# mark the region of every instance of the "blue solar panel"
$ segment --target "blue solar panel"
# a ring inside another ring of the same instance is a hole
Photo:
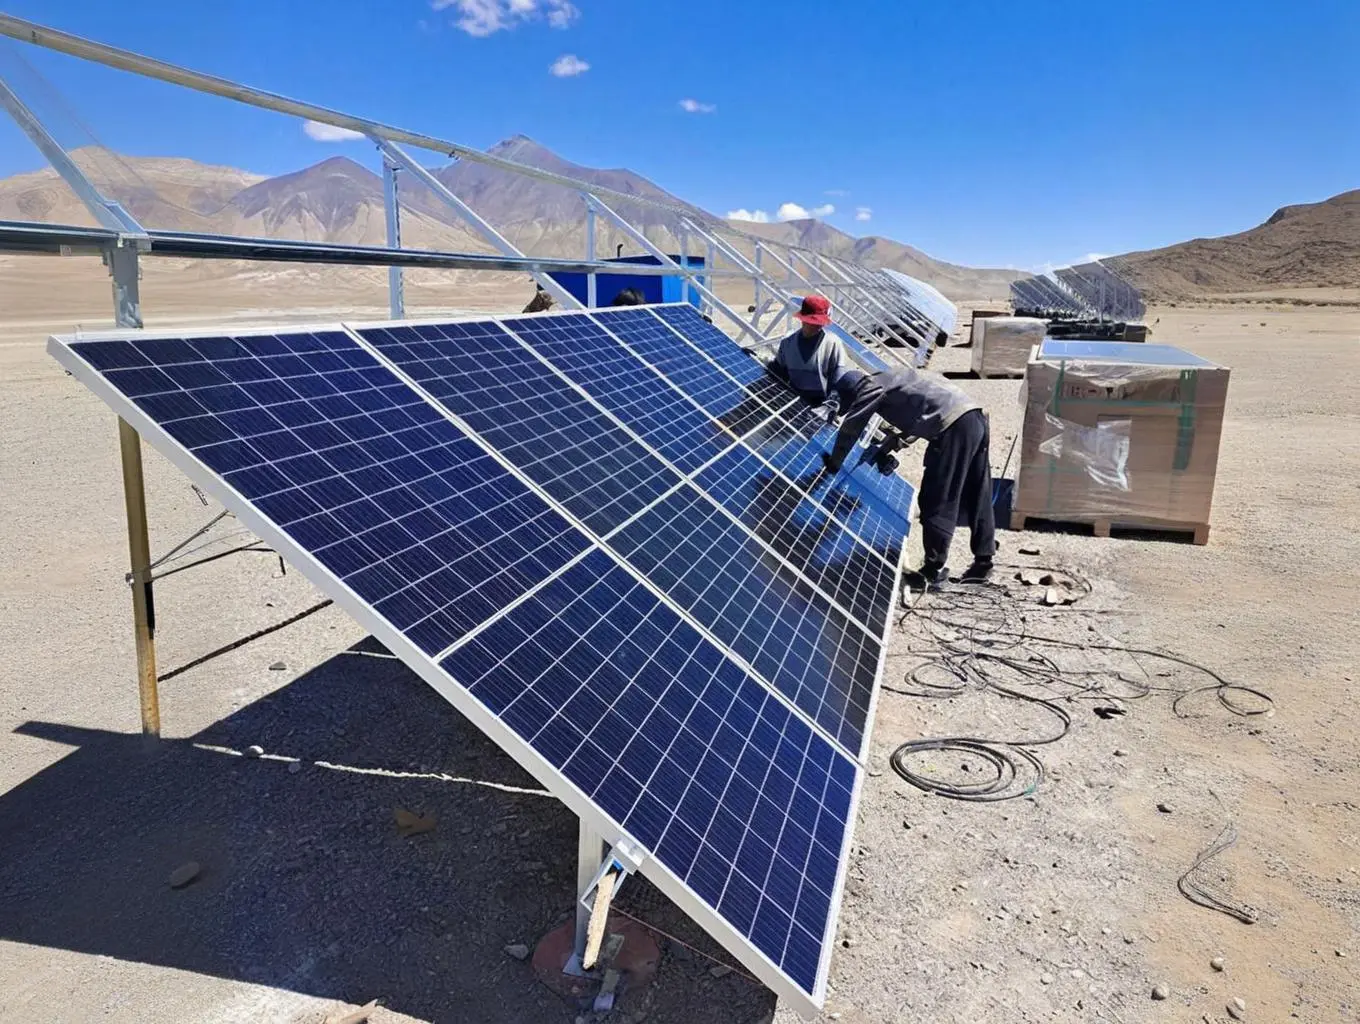
[[[435,654],[590,546],[580,533],[343,332],[333,332],[184,339],[78,342],[70,347],[203,464],[319,560],[321,564],[427,654]]]
[[[577,315],[506,320],[505,325],[549,359],[659,453],[687,474],[716,457],[736,438],[624,348],[588,316]]]
[[[1039,354],[1040,359],[1069,359],[1126,364],[1180,367],[1210,367],[1216,364],[1183,350],[1170,345],[1138,343],[1079,341],[1046,338],[1043,342]]]
[[[731,649],[850,751],[861,753],[881,648],[879,638],[853,623],[795,573],[778,564],[743,530],[691,489],[671,494],[608,541],[610,546]]]
[[[790,408],[798,401],[788,390],[768,376],[754,359],[741,352],[740,376],[734,376],[654,315],[653,310],[620,308],[616,310],[596,311],[592,314],[599,323],[624,338],[630,349],[676,385],[734,433],[745,434],[777,411]]]
[[[675,475],[496,323],[483,322],[363,329],[364,338],[597,534],[606,534],[645,507],[677,482]]]
[[[821,452],[830,450],[836,434],[816,412],[766,375],[764,379],[785,397],[780,405],[784,415],[763,420],[754,434],[746,434],[744,442],[895,566],[900,556],[912,494],[906,483],[874,480],[866,473],[846,471],[832,479],[821,474]],[[621,332],[629,346],[692,395],[712,396],[712,403],[700,402],[715,415],[742,399],[724,388],[730,386],[727,375],[683,346],[676,347],[673,334],[658,335],[646,324],[647,310],[625,309],[596,312],[602,323]],[[707,331],[713,327],[697,318],[682,318],[691,325],[696,322]],[[652,307],[659,314],[672,307]]]
[[[755,458],[745,447],[736,447],[696,475],[695,482],[807,578],[818,585],[876,636],[882,635],[892,603],[899,561],[886,559],[850,533],[834,517],[807,498],[803,492]]]
[[[832,450],[836,435],[836,429],[828,426],[820,415],[809,409],[802,409],[784,421],[766,425],[745,441],[765,460],[893,564],[897,564],[907,530],[912,491],[900,478],[880,476],[871,466],[857,466],[858,448],[841,472],[833,476],[824,472],[821,454]]]
[[[831,911],[852,800],[856,767],[605,555],[595,552],[450,655],[441,665],[658,859],[672,873],[809,993],[814,990],[823,948],[835,930]]]
[[[761,381],[766,376],[762,367],[733,340],[702,317],[693,306],[687,304],[650,307],[652,312],[681,333],[683,337],[740,382],[749,384]]]
[[[862,758],[906,523],[889,527],[899,495],[874,480],[833,483],[815,497],[753,456],[738,434],[792,466],[829,446],[804,407],[735,345],[683,307],[652,308],[507,320],[515,334],[492,322],[367,328],[361,332],[380,360],[342,330],[54,343],[53,352],[76,373],[75,352],[195,458],[185,465],[292,558],[442,692],[530,766],[530,750],[555,771],[538,774],[583,814],[602,814],[639,843],[695,898],[729,925],[782,974],[746,962],[783,991],[819,1003],[859,768],[836,743]],[[585,524],[580,530],[538,495],[540,491]]]

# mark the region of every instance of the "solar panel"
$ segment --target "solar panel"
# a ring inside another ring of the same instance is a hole
[[[1011,301],[1016,312],[1044,314],[1067,317],[1081,317],[1093,315],[1094,311],[1090,308],[1076,295],[1070,292],[1065,286],[1046,276],[1036,276],[1013,282],[1011,286]]]
[[[1091,262],[1058,269],[1054,272],[1059,280],[1097,314],[1107,319],[1125,321],[1141,319],[1145,313],[1145,306],[1138,290],[1099,261]]]
[[[1205,367],[1215,365],[1207,360],[1173,346],[1155,344],[1069,340],[1048,338],[1043,342],[1038,355],[1042,359],[1078,359],[1086,361],[1141,365]]]
[[[822,1002],[852,818],[905,529],[868,531],[860,507],[825,502],[755,455],[772,431],[804,435],[804,445],[824,445],[825,437],[797,425],[807,412],[728,339],[686,340],[667,326],[676,306],[606,313],[517,318],[507,323],[408,324],[159,338],[137,331],[51,342],[51,353],[193,479],[213,493],[610,841],[630,837],[649,853],[641,870],[783,996],[808,1011]],[[866,482],[859,505],[881,504],[880,525],[895,515],[896,490]]]
[[[744,434],[745,443],[767,464],[895,565],[900,557],[902,540],[907,531],[911,492],[903,481],[881,477],[867,467],[829,477],[821,472],[820,451],[829,451],[836,435],[812,409],[779,386],[783,416],[763,419],[754,433]],[[700,317],[662,317],[685,325],[658,336],[644,321],[653,313],[662,314],[671,307],[598,311],[592,315],[607,328],[620,323],[629,347],[692,395],[709,397],[700,403],[719,419],[739,418],[729,410],[749,404],[751,396],[721,367],[733,351],[741,355],[736,369],[759,382],[770,383],[770,378],[730,339],[716,331]],[[704,352],[685,332],[698,327]],[[677,337],[696,346],[692,349],[674,344]],[[702,353],[713,351],[721,358],[715,362]],[[762,408],[771,408],[776,402],[759,402]]]
[[[574,388],[530,343],[516,340],[519,329],[569,349],[593,335],[608,338],[584,313],[565,313],[549,317],[519,318],[502,322],[429,324],[418,327],[359,327],[359,334],[449,411],[457,415],[524,474],[560,502],[602,541],[668,594],[679,606],[856,755],[864,742],[868,706],[881,647],[879,635],[827,592],[722,512],[720,506],[644,447],[602,407]],[[675,590],[677,549],[660,561],[647,531],[659,531],[668,522],[659,506],[689,510],[684,551],[712,571],[703,588],[691,573],[684,587]],[[817,639],[809,662],[800,662],[770,644],[770,638],[793,630]],[[759,596],[751,607],[735,608],[716,588],[718,579],[730,589],[736,576],[744,593]],[[562,430],[539,445],[532,426],[546,417]],[[543,447],[560,439],[575,446],[550,457]],[[618,488],[632,479],[644,481],[646,494]],[[616,444],[626,449],[620,458],[601,458]],[[613,367],[630,355],[617,344]],[[818,686],[809,680],[813,671],[820,673]],[[425,339],[418,345],[408,339],[416,334]]]

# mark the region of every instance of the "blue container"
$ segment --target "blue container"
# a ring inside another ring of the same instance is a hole
[[[598,306],[608,306],[621,291],[632,288],[640,292],[647,303],[669,303],[682,301],[682,277],[677,275],[649,275],[629,274],[622,268],[628,264],[658,266],[661,262],[650,254],[611,259],[604,262],[621,265],[621,273],[603,273],[596,276],[596,301]],[[583,304],[587,304],[587,274],[559,272],[551,276]],[[704,267],[704,258],[691,256],[686,263],[679,254],[672,254],[670,259],[689,267]],[[690,303],[697,307],[701,304],[697,290],[690,288]],[[694,278],[701,284],[707,280],[702,274]]]

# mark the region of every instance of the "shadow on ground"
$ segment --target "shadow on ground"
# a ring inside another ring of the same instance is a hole
[[[375,998],[394,1011],[437,1022],[573,1020],[579,1012],[535,981],[530,966],[506,955],[504,945],[533,942],[572,913],[577,819],[554,799],[472,783],[355,773],[320,766],[317,762],[386,771],[429,772],[537,790],[536,783],[371,638],[188,740],[149,745],[139,737],[30,721],[17,731],[77,747],[71,754],[0,798],[0,938],[170,967],[357,1003]],[[611,1020],[744,1022],[765,1018],[774,1005],[771,993],[736,973],[713,979],[710,961],[663,940],[664,961],[649,991],[629,994]],[[621,905],[684,942],[732,961],[649,884],[633,878],[621,893]],[[436,815],[435,831],[406,839],[397,835],[392,816],[396,806]],[[201,745],[243,750],[253,744],[302,762],[294,772],[286,761],[232,756]],[[169,873],[190,859],[203,864],[202,877],[182,891],[169,888]]]

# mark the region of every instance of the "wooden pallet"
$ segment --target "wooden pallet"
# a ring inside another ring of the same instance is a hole
[[[1206,524],[1127,517],[1115,519],[1096,519],[1068,520],[1057,518],[1049,514],[1012,509],[1008,527],[1015,531],[1024,531],[1031,521],[1062,526],[1088,526],[1092,528],[1093,535],[1100,538],[1109,538],[1112,530],[1148,531],[1172,534],[1190,534],[1192,543],[1200,546],[1207,545],[1210,525]]]

